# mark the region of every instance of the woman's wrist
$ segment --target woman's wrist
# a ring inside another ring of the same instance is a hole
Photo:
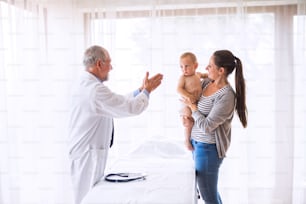
[[[197,111],[198,109],[197,110],[197,105],[196,104],[192,104],[190,107],[190,108],[192,111],[193,112]]]

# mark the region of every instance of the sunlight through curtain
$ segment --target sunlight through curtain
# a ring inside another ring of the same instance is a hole
[[[139,87],[147,70],[152,74],[159,72],[164,73],[164,79],[160,89],[152,94],[149,107],[144,114],[131,118],[115,119],[116,135],[115,144],[110,153],[109,164],[149,138],[169,138],[183,143],[183,131],[178,112],[180,106],[176,89],[177,81],[180,75],[179,56],[186,51],[195,52],[199,62],[198,71],[204,72],[210,56],[217,49],[229,49],[242,60],[247,88],[247,102],[249,113],[249,126],[244,130],[235,115],[233,123],[231,147],[221,167],[219,186],[223,201],[227,204],[247,203],[276,204],[299,204],[306,203],[306,104],[306,97],[304,89],[306,81],[306,0],[284,1],[262,1],[250,0],[210,1],[202,0],[185,2],[166,0],[162,1],[152,0],[142,2],[134,0],[124,1],[115,0],[91,1],[74,0],[56,1],[27,1],[0,1],[0,153],[0,203],[20,204],[25,203],[72,203],[72,197],[66,146],[67,138],[66,129],[67,111],[69,107],[71,87],[82,67],[82,56],[84,49],[91,45],[96,44],[103,46],[109,50],[114,68],[111,72],[107,85],[116,92],[124,94]],[[234,86],[233,75],[230,79]]]
[[[71,203],[71,196],[69,171],[66,159],[67,155],[66,144],[67,139],[66,128],[66,118],[68,107],[68,95],[71,81],[73,81],[74,71],[79,69],[83,48],[83,42],[77,42],[84,31],[79,29],[73,22],[79,20],[71,3],[66,6],[64,2],[45,5],[37,1],[12,1],[6,2],[0,1],[0,40],[1,44],[0,55],[1,62],[0,75],[0,99],[1,155],[0,202],[13,204],[26,203]],[[81,49],[77,49],[81,43]]]

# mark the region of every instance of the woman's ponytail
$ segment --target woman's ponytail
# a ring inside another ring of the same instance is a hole
[[[223,67],[226,71],[226,76],[227,76],[232,73],[235,68],[236,68],[235,76],[236,98],[237,102],[236,107],[236,111],[241,122],[244,128],[245,127],[247,126],[247,112],[246,101],[245,80],[243,74],[242,64],[240,59],[236,57],[228,50],[219,50],[213,53],[214,57],[215,63],[218,67]]]
[[[247,125],[247,112],[246,101],[245,80],[243,74],[242,64],[240,59],[236,57],[233,58],[235,58],[236,66],[235,78],[236,96],[237,99],[236,110],[243,127],[246,127]]]

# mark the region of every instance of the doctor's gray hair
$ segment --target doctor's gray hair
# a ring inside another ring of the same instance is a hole
[[[83,65],[87,68],[94,66],[99,59],[103,61],[105,61],[107,57],[107,53],[106,49],[100,46],[95,45],[90,47],[84,52],[83,63]]]

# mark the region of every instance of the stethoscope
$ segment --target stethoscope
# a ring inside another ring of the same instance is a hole
[[[147,175],[143,173],[109,173],[111,174],[107,174],[104,178],[106,181],[113,182],[127,182],[139,180],[145,180]]]

